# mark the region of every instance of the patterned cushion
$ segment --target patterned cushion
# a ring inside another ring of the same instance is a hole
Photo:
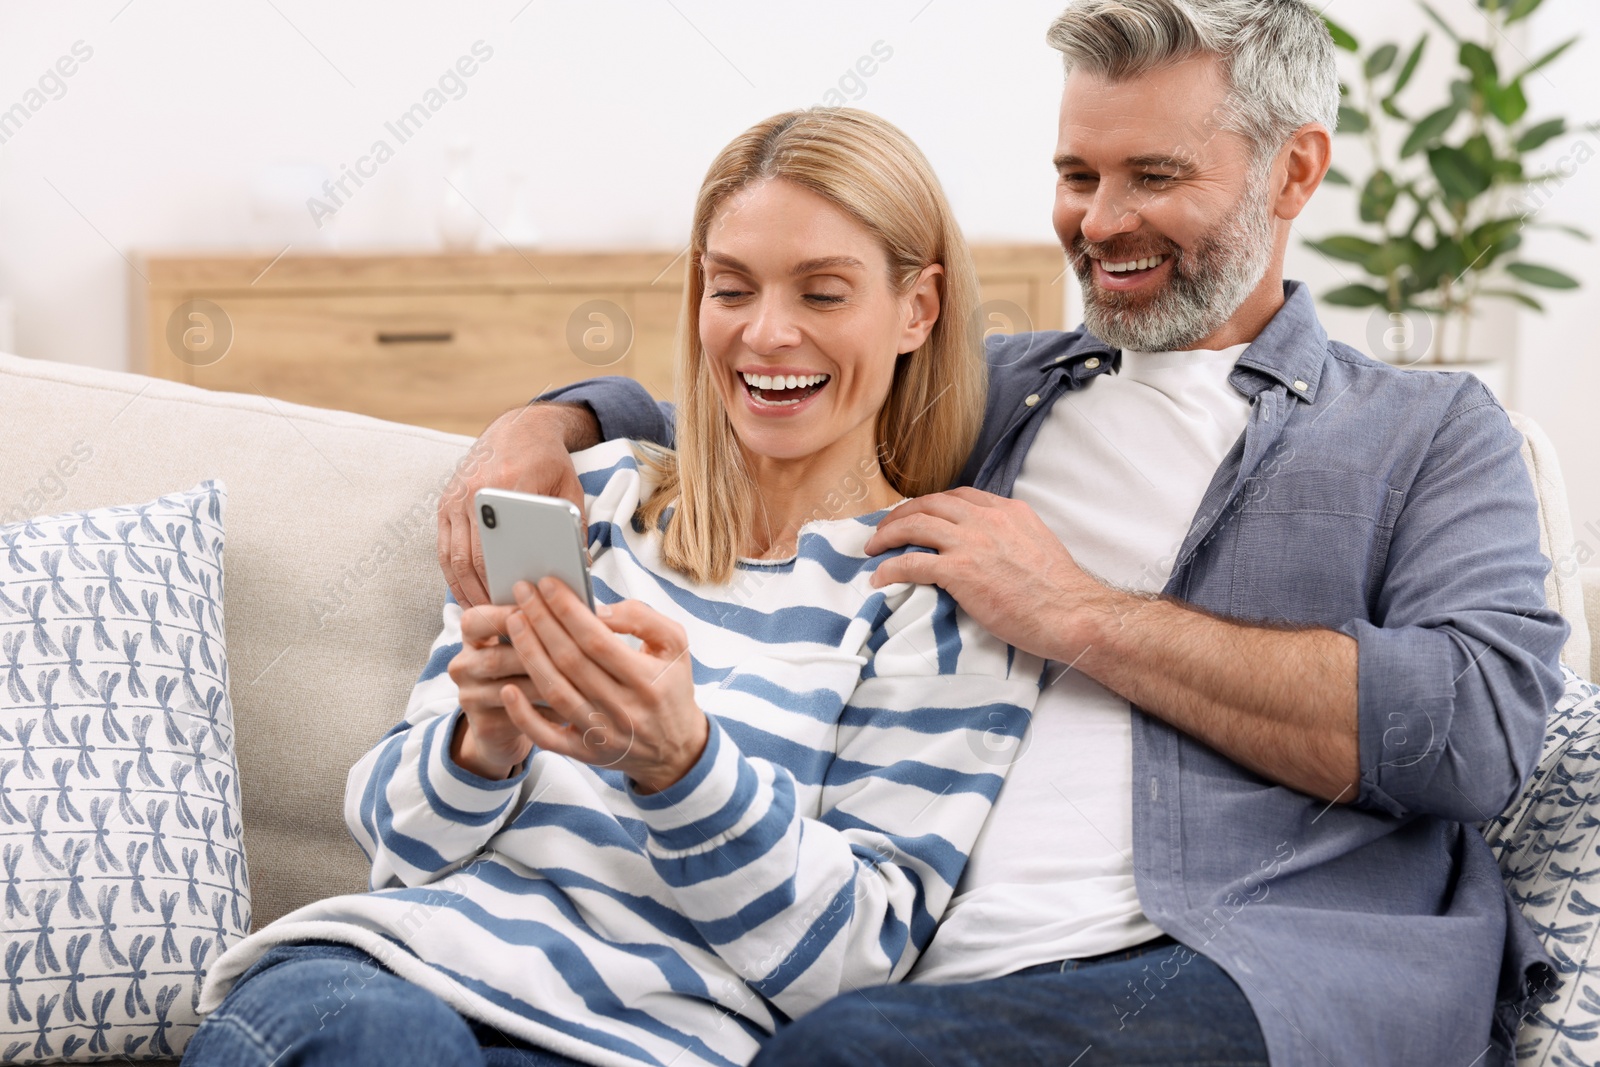
[[[113,507],[0,526],[0,835],[5,1016],[0,1022],[0,1063],[179,1055],[199,1022],[194,1005],[208,964],[247,932],[250,919],[222,620],[223,486],[208,482],[141,506]]]
[[[1534,926],[1554,960],[1562,982],[1553,1001],[1523,1020],[1517,1039],[1517,1064],[1583,1067],[1600,1062],[1600,980],[1590,976],[1600,972],[1600,921],[1600,863],[1595,859],[1600,838],[1600,688],[1566,669],[1565,693],[1548,718],[1541,759],[1517,803],[1483,828],[1514,900]]]

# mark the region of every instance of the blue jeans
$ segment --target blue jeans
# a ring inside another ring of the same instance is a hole
[[[365,951],[329,941],[274,946],[244,973],[217,1010],[207,1018],[191,1040],[183,1058],[183,1067],[312,1067],[401,1067],[408,1064],[448,1067],[576,1067],[579,1061],[538,1049],[503,1034],[488,1025],[465,1019],[433,993],[393,975]]]
[[[1205,1065],[1209,1067],[1267,1067],[1267,1053],[1255,1015],[1241,990],[1218,966],[1168,937],[1099,957],[1033,966],[993,980],[947,985],[902,985],[862,989],[844,994],[780,1030],[757,1057],[751,1067],[890,1067],[1052,1067],[1120,1065]]]

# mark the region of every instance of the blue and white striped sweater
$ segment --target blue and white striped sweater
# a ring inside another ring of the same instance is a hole
[[[517,778],[491,782],[458,768],[448,754],[460,707],[446,666],[460,648],[459,609],[453,602],[401,722],[350,772],[346,821],[373,863],[372,893],[334,898],[299,909],[239,944],[212,969],[201,1008],[215,1007],[233,980],[272,944],[320,937],[359,945],[466,1014],[544,1047],[593,1063],[743,1064],[778,1025],[846,989],[901,979],[931,937],[1004,776],[987,734],[1021,735],[1037,694],[1042,666],[984,634],[936,588],[901,585],[875,591],[867,578],[879,562],[862,551],[879,516],[813,522],[803,529],[795,559],[742,565],[731,586],[698,586],[660,564],[657,535],[637,529],[631,518],[654,486],[626,442],[612,442],[574,457],[587,495],[595,596],[602,601],[636,598],[681,623],[688,633],[698,703],[712,719],[706,752],[681,782],[654,796],[634,794],[621,774],[536,751]]]

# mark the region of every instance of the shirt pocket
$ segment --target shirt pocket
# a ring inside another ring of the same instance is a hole
[[[1404,499],[1404,492],[1365,472],[1330,468],[1295,469],[1292,465],[1249,485],[1239,501],[1230,612],[1237,617],[1266,622],[1336,626],[1356,618],[1371,619],[1377,587],[1385,568],[1390,538]]]

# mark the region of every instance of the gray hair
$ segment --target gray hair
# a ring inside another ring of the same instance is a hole
[[[1215,125],[1243,135],[1251,142],[1258,165],[1271,159],[1295,130],[1312,121],[1336,129],[1340,96],[1331,35],[1319,15],[1302,0],[1077,0],[1050,26],[1047,42],[1062,53],[1068,75],[1078,67],[1112,81],[1122,81],[1198,55],[1216,55],[1229,85],[1229,99]]]

